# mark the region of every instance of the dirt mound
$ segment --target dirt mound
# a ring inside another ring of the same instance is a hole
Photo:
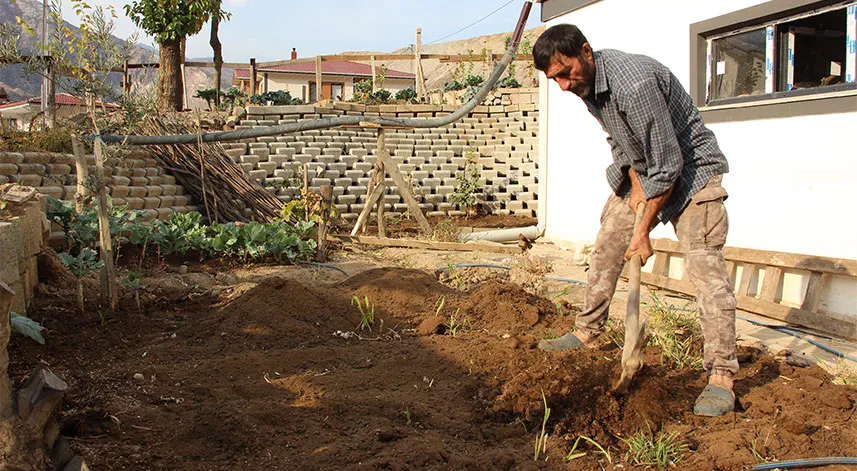
[[[467,316],[475,326],[481,329],[486,329],[493,334],[512,333],[517,334],[536,326],[545,315],[555,311],[554,305],[548,301],[528,293],[516,285],[495,281],[489,281],[469,292],[459,304],[462,314]]]
[[[692,404],[707,380],[701,371],[663,367],[658,348],[647,347],[644,366],[626,396],[614,396],[608,389],[619,365],[620,349],[541,352],[532,346],[550,330],[561,333],[574,319],[558,312],[554,304],[508,283],[487,280],[466,293],[453,290],[421,271],[390,268],[365,272],[339,284],[303,283],[282,276],[222,288],[218,294],[189,295],[149,309],[123,311],[101,322],[74,316],[72,299],[46,297],[37,301],[32,314],[51,330],[44,347],[14,335],[10,347],[10,377],[17,379],[43,361],[71,385],[60,416],[60,428],[74,437],[72,447],[95,469],[166,469],[199,470],[255,469],[600,470],[638,469],[624,462],[625,438],[640,430],[675,431],[690,449],[676,469],[739,471],[761,461],[851,455],[857,446],[857,388],[835,385],[819,367],[797,369],[757,351],[740,350],[741,371],[735,384],[740,407],[732,414],[712,419],[692,416]],[[355,295],[368,297],[388,326],[436,324],[428,336],[402,327],[397,337],[355,330],[359,316],[349,300]],[[575,440],[583,434],[611,451],[613,464],[585,445],[587,455],[570,463],[565,459]],[[544,431],[549,435],[546,455],[534,462],[532,448],[542,428],[544,399],[552,410]],[[457,309],[470,320],[470,327],[455,334],[436,327]],[[444,315],[435,316],[434,302],[444,295]],[[337,331],[357,331],[358,335],[331,335]]]

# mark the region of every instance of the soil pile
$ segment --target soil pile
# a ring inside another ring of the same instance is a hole
[[[71,300],[43,295],[33,315],[50,329],[47,345],[41,347],[16,335],[10,347],[11,375],[17,380],[41,360],[71,384],[60,421],[74,448],[94,469],[169,470],[285,469],[289,470],[380,469],[566,470],[635,469],[624,461],[625,439],[637,430],[676,431],[691,449],[678,469],[739,471],[759,461],[849,455],[857,448],[857,388],[834,385],[819,368],[798,369],[751,350],[741,351],[742,368],[736,387],[741,409],[722,418],[705,419],[692,416],[692,402],[706,383],[703,372],[663,368],[657,348],[646,348],[646,363],[627,396],[616,397],[606,390],[619,365],[620,350],[606,346],[602,350],[546,353],[532,347],[550,331],[561,335],[574,318],[559,313],[553,303],[505,282],[487,281],[464,293],[439,283],[434,275],[414,270],[384,269],[365,272],[337,285],[279,277],[177,297],[148,292],[146,298],[172,300],[118,313],[104,320],[76,317]],[[594,450],[570,464],[564,460],[576,438],[584,434],[611,450],[612,464]],[[350,301],[355,295],[377,306],[373,330],[357,330],[360,315]],[[549,435],[546,455],[533,461],[534,443],[541,431],[544,397],[552,411],[544,431]],[[430,320],[443,326],[456,311],[470,321],[461,330],[417,328]],[[435,303],[443,296],[444,306],[439,313]]]

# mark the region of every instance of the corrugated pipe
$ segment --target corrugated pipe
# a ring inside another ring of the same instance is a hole
[[[370,116],[345,116],[307,121],[282,125],[261,127],[251,129],[197,134],[167,135],[160,136],[118,135],[108,134],[100,136],[105,143],[120,143],[132,145],[168,145],[197,143],[200,138],[204,142],[234,141],[234,140],[272,136],[311,130],[323,129],[346,125],[358,125],[364,122],[376,123],[382,126],[392,126],[422,128],[441,127],[452,123],[464,117],[483,101],[514,58],[534,0],[525,0],[520,16],[508,48],[490,76],[471,100],[452,114],[441,117],[416,119],[412,118],[397,118]]]
[[[828,457],[826,458],[821,458],[803,459],[766,463],[756,465],[751,469],[754,471],[759,471],[779,469],[796,469],[835,465],[857,465],[857,457]]]

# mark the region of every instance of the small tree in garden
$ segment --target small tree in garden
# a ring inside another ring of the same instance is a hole
[[[475,212],[477,201],[476,193],[480,190],[479,179],[481,175],[477,162],[478,154],[473,153],[469,153],[465,169],[456,175],[456,183],[454,191],[450,196],[450,202],[459,206],[462,210],[466,211],[468,217],[472,216]]]
[[[67,253],[59,253],[62,262],[75,277],[77,284],[77,302],[78,310],[81,315],[84,313],[84,295],[83,278],[87,276],[91,271],[99,269],[104,266],[104,261],[98,259],[97,253],[93,250],[89,248],[84,248],[77,256],[73,256]]]

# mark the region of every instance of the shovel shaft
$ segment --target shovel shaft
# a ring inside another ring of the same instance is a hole
[[[625,327],[625,338],[621,363],[622,369],[620,378],[613,385],[613,391],[626,391],[634,375],[642,366],[642,350],[644,339],[644,325],[640,321],[640,298],[642,261],[640,255],[634,255],[629,262],[628,285],[628,302],[626,310]],[[645,208],[645,202],[641,202],[636,209],[634,232],[639,228]]]

